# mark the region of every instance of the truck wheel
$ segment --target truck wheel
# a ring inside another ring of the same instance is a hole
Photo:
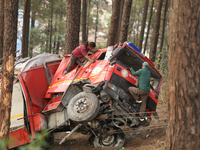
[[[69,117],[69,119],[75,122],[84,123],[84,122],[88,122],[92,120],[96,117],[99,112],[100,106],[99,101],[95,94],[91,93],[82,92],[78,94],[71,99],[67,107],[67,113]]]
[[[122,148],[124,144],[125,140],[124,134],[122,133],[118,133],[111,135],[107,135],[107,136],[103,138],[104,137],[95,137],[94,142],[95,149],[96,148],[100,148],[113,149],[118,150]]]

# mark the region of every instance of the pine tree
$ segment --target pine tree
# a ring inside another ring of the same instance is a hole
[[[139,43],[139,47],[138,47],[141,51],[142,49],[142,45],[143,41],[144,33],[146,22],[148,8],[149,0],[145,0],[144,10],[143,14],[143,18],[141,28],[140,36]]]
[[[4,25],[4,0],[0,0],[0,66],[2,64],[3,60],[3,39]]]
[[[21,51],[22,55],[22,58],[28,57],[28,53],[29,37],[29,26],[30,22],[29,24],[30,16],[30,8],[31,0],[25,0],[24,3],[24,11],[23,20],[23,24],[22,39],[22,47]]]
[[[151,44],[150,55],[150,59],[153,63],[155,60],[157,48],[158,39],[159,35],[160,24],[161,12],[162,8],[163,0],[159,0],[159,2],[157,8],[156,18],[154,27],[153,31],[153,35],[152,39],[153,39],[151,43],[153,44]]]
[[[120,32],[119,41],[122,43],[126,41],[127,41],[128,26],[129,24],[130,15],[132,3],[132,0],[125,0],[124,3],[123,13],[122,17],[121,28]]]
[[[113,9],[112,13],[110,26],[109,31],[107,43],[107,47],[108,46],[116,44],[114,43],[115,41],[115,37],[117,36],[118,24],[119,24],[120,10],[119,12],[120,7],[119,2],[120,4],[120,0],[115,0],[113,5]]]
[[[13,80],[14,76],[14,64],[16,47],[17,35],[17,27],[18,7],[18,0],[5,0],[4,4],[4,39],[3,58],[4,56],[3,62],[2,81],[1,91],[0,108],[0,114],[1,112],[0,121],[0,138],[8,138],[9,134],[10,120],[11,102],[12,98]]]
[[[66,23],[65,40],[65,54],[70,54],[79,44],[79,40],[80,22],[80,14],[81,0],[67,0],[66,15]]]
[[[169,62],[168,60],[169,70],[169,110],[170,116],[168,128],[166,133],[167,133],[166,147],[165,150],[198,150],[200,147],[200,127],[199,129],[200,121],[199,113],[200,107],[200,60],[200,19],[200,0],[177,0],[175,1],[171,1],[170,14],[169,29],[169,42],[168,40],[169,48]]]

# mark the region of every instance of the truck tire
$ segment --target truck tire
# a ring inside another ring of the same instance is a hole
[[[94,140],[94,147],[96,148],[111,149],[120,150],[124,144],[125,140],[124,133],[115,133],[117,134],[109,135],[108,136],[103,138],[99,137],[95,137]]]
[[[91,93],[82,92],[78,94],[71,99],[67,107],[67,112],[69,119],[75,122],[79,123],[83,123],[88,122],[92,120],[96,117],[99,112],[100,106],[99,101],[95,94]]]

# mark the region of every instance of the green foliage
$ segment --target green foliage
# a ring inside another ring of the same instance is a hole
[[[120,149],[118,150],[127,150],[123,147]],[[114,150],[116,150],[115,148]]]
[[[32,142],[28,144],[21,146],[17,149],[21,150],[43,150],[43,148],[49,148],[50,146],[51,145],[47,142],[50,142],[51,138],[50,140],[50,135],[47,130],[44,130],[38,133],[36,133],[36,138],[32,140]],[[15,139],[11,139],[7,140],[3,139],[0,139],[0,150],[2,150],[7,149],[8,145],[8,141],[11,145],[11,143],[15,143],[16,141]]]
[[[106,47],[106,43],[97,43],[96,48],[97,49],[107,48]]]
[[[159,53],[159,51],[157,56],[154,65],[155,63],[155,65],[157,69],[159,63],[160,66],[159,71],[163,77],[164,81],[166,79],[168,79],[168,50],[166,46],[166,44],[163,48],[161,53]],[[161,60],[159,60],[159,58],[161,55]]]
[[[0,139],[0,149],[3,150],[7,148],[8,144],[8,140],[2,139]]]
[[[30,144],[23,146],[20,147],[19,150],[42,150],[43,148],[47,148],[49,146],[49,142],[48,144],[46,138],[47,140],[49,136],[48,131],[45,130],[39,133],[36,133],[36,137]]]
[[[32,0],[32,4],[31,6],[32,12],[36,12],[36,16],[35,20],[39,23],[37,27],[31,28],[30,35],[30,40],[32,41],[29,45],[29,49],[33,49],[33,56],[43,52],[49,52],[50,48],[51,47],[51,52],[55,52],[58,42],[60,42],[59,44],[60,46],[64,46],[64,42],[65,32],[65,25],[66,23],[64,17],[65,19],[66,5],[66,1],[60,0],[52,0],[48,1],[34,0],[34,3]],[[51,42],[51,46],[50,45],[50,36],[51,34]],[[51,27],[52,25],[52,29],[51,31]]]
[[[51,19],[51,12],[53,12],[52,28],[51,47],[53,53],[57,52],[57,46],[59,43],[59,53],[63,53],[60,50],[64,49],[66,21],[66,0],[48,0],[50,1],[33,0],[31,6],[31,11],[36,13],[36,19],[39,25],[36,27],[31,29],[30,34],[30,39],[34,41],[29,44],[29,48],[33,48],[33,56],[40,53],[45,52],[49,52],[50,46]],[[99,32],[103,32],[105,35],[101,35],[97,34],[97,47],[102,48],[102,46],[106,45],[108,33],[110,26],[110,22],[112,11],[112,6],[110,5],[108,0],[91,0],[87,2],[87,31],[88,41],[94,41],[94,37],[96,26],[96,19],[98,19],[97,27]],[[139,42],[141,23],[143,15],[144,5],[145,1],[133,0],[129,24],[128,38],[127,41],[133,42],[138,47]],[[154,5],[152,17],[151,24],[147,46],[147,53],[150,49],[151,39],[153,32],[153,27],[155,22],[155,18],[158,1],[154,1]],[[149,0],[148,12],[147,15],[146,26],[144,36],[145,41],[147,28],[149,18],[149,14],[152,0]],[[166,39],[168,38],[168,26],[166,26],[165,31],[165,41],[163,47],[167,47]],[[99,13],[97,17],[97,3],[98,1]],[[23,5],[23,1],[21,0],[21,6]],[[168,21],[165,22],[168,24]]]

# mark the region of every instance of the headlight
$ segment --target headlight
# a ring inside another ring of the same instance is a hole
[[[117,91],[118,88],[114,85],[109,82],[108,85],[108,87],[112,89],[113,91]]]

